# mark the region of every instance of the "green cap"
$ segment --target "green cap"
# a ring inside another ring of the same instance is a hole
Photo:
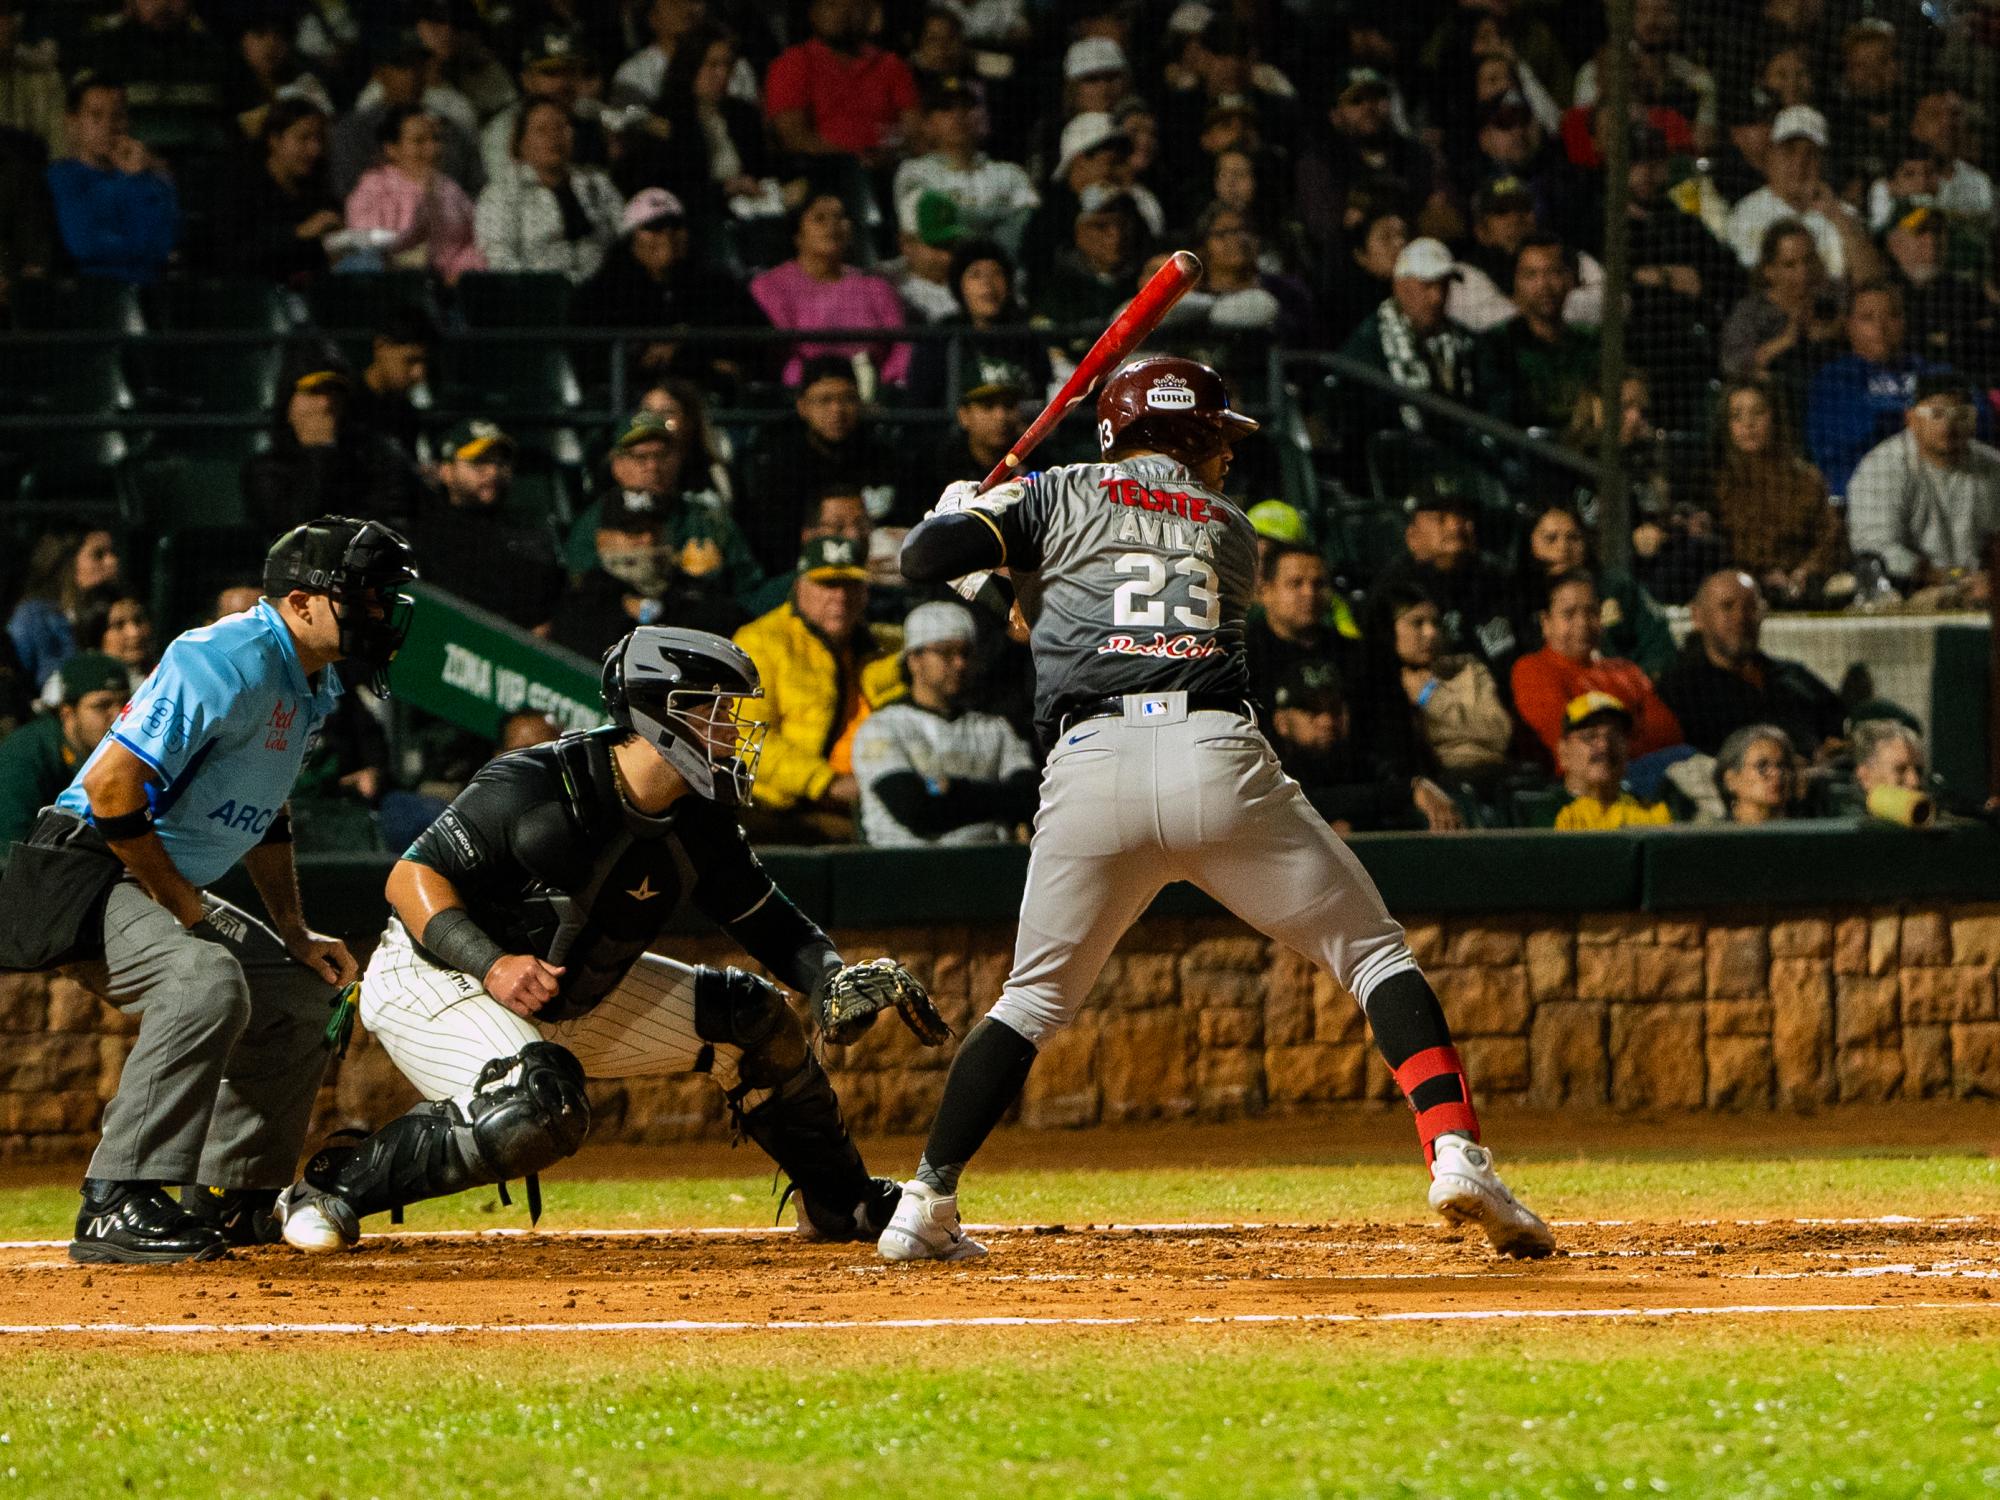
[[[647,441],[673,442],[678,438],[679,428],[659,413],[641,409],[634,413],[623,423],[613,444],[614,451],[621,451]]]
[[[1281,500],[1269,499],[1253,506],[1245,513],[1257,534],[1269,540],[1292,545],[1311,545],[1310,529],[1304,517],[1296,508]]]
[[[933,189],[926,189],[907,201],[903,216],[905,230],[931,249],[949,247],[964,238],[967,232],[958,203],[948,195]]]
[[[444,459],[461,462],[474,462],[493,453],[496,448],[504,451],[500,456],[511,457],[517,448],[516,442],[493,422],[477,419],[465,419],[454,425],[442,438],[441,451]]]
[[[130,693],[131,679],[125,664],[109,654],[95,651],[82,651],[71,655],[58,669],[62,704],[73,706],[89,693],[107,690],[116,693],[122,700]]]
[[[868,577],[864,545],[850,537],[828,536],[814,539],[805,545],[800,558],[799,571],[801,577],[816,581],[855,580],[865,581]]]

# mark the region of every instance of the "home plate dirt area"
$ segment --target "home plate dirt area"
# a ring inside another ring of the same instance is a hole
[[[990,1232],[988,1259],[948,1266],[888,1267],[864,1247],[798,1244],[786,1232],[372,1235],[354,1254],[310,1259],[283,1248],[241,1253],[222,1264],[134,1271],[71,1266],[58,1243],[12,1244],[0,1254],[0,1330],[10,1343],[171,1338],[177,1344],[277,1337],[564,1337],[598,1334],[872,1326],[1063,1326],[1480,1321],[1687,1317],[1802,1317],[2000,1310],[2000,1216],[1897,1222],[1636,1222],[1563,1225],[1563,1253],[1534,1265],[1497,1261],[1475,1238],[1430,1224],[1009,1228]]]
[[[1001,1176],[967,1201],[969,1228],[991,1255],[959,1264],[887,1265],[867,1246],[801,1242],[786,1228],[755,1227],[770,1179],[745,1180],[758,1163],[716,1144],[587,1153],[548,1186],[552,1214],[536,1232],[517,1208],[465,1229],[373,1221],[355,1252],[311,1257],[282,1246],[237,1251],[224,1262],[178,1267],[80,1267],[66,1260],[66,1223],[41,1215],[0,1242],[0,1349],[103,1343],[164,1348],[294,1339],[569,1341],[623,1335],[689,1337],[844,1328],[1355,1326],[1476,1322],[1547,1326],[1656,1319],[1741,1320],[1798,1327],[1829,1318],[1901,1323],[2000,1311],[2000,1216],[1985,1156],[2000,1110],[1884,1111],[1787,1123],[1777,1150],[1771,1121],[1525,1118],[1507,1123],[1530,1191],[1540,1185],[1561,1249],[1541,1263],[1498,1259],[1480,1236],[1422,1214],[1407,1120],[1386,1115],[1323,1126],[1268,1120],[1221,1127],[1122,1128],[1075,1135],[1002,1132],[990,1153]],[[1127,1220],[978,1224],[1007,1214],[1009,1186],[1079,1166],[1054,1213],[1069,1214],[1132,1174],[1164,1169],[1167,1186]],[[1386,1213],[1347,1207],[1312,1219],[1318,1184],[1357,1183],[1386,1169],[1395,1190]],[[1727,1201],[1725,1188],[1790,1156],[1829,1164],[1793,1189]],[[645,1217],[648,1181],[706,1184],[721,1212]],[[1858,1187],[1876,1167],[1915,1184],[1937,1151],[1957,1153],[1956,1188]],[[1225,1209],[1221,1188],[1266,1168],[1295,1174],[1257,1205]],[[636,1203],[617,1228],[591,1228],[590,1202]],[[1696,1177],[1646,1176],[1652,1162],[1686,1155]],[[915,1159],[915,1141],[872,1145],[873,1161]],[[50,1190],[69,1180],[63,1168],[10,1173]],[[590,1178],[626,1196],[589,1199]]]

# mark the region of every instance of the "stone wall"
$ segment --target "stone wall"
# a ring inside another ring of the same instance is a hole
[[[1409,939],[1442,997],[1480,1102],[1645,1110],[1809,1110],[1850,1102],[2000,1096],[2000,905],[1655,916],[1642,913],[1411,921]],[[1299,958],[1226,919],[1142,922],[1121,945],[1077,1023],[1044,1048],[1021,1103],[1020,1121],[1034,1128],[1320,1110],[1397,1097],[1350,996]],[[0,1158],[69,1157],[85,1152],[137,1026],[66,979],[29,975],[0,979]],[[828,1059],[852,1122],[862,1134],[922,1131],[940,1094],[950,1049],[925,1050],[891,1017]],[[1008,966],[1012,928],[948,926],[839,933],[851,957],[893,952],[926,979],[960,1033],[993,1001]],[[652,1144],[725,1132],[715,1088],[698,1076],[595,1084],[599,1140]],[[360,1036],[323,1091],[316,1128],[388,1118],[415,1098],[371,1040]],[[676,945],[689,962],[741,960],[722,941]]]

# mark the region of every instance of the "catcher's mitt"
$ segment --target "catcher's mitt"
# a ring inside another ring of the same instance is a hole
[[[857,1039],[881,1011],[892,1007],[925,1046],[939,1046],[952,1034],[923,984],[892,958],[883,957],[830,971],[815,989],[811,999],[820,1034],[831,1044],[844,1045]]]

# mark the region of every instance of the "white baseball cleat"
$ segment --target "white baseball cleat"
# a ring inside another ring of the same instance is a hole
[[[287,1244],[310,1253],[326,1253],[353,1248],[360,1239],[359,1222],[351,1207],[337,1196],[318,1190],[302,1180],[283,1190],[276,1201],[273,1211],[282,1228],[282,1237]]]
[[[1496,1252],[1518,1258],[1541,1258],[1554,1252],[1555,1238],[1541,1219],[1517,1200],[1494,1171],[1491,1152],[1461,1135],[1447,1134],[1435,1140],[1428,1204],[1451,1223],[1476,1225],[1483,1230]]]
[[[878,1242],[878,1253],[886,1260],[901,1262],[922,1260],[955,1261],[986,1256],[986,1247],[966,1236],[961,1227],[956,1197],[941,1195],[919,1179],[903,1184],[901,1200]]]

